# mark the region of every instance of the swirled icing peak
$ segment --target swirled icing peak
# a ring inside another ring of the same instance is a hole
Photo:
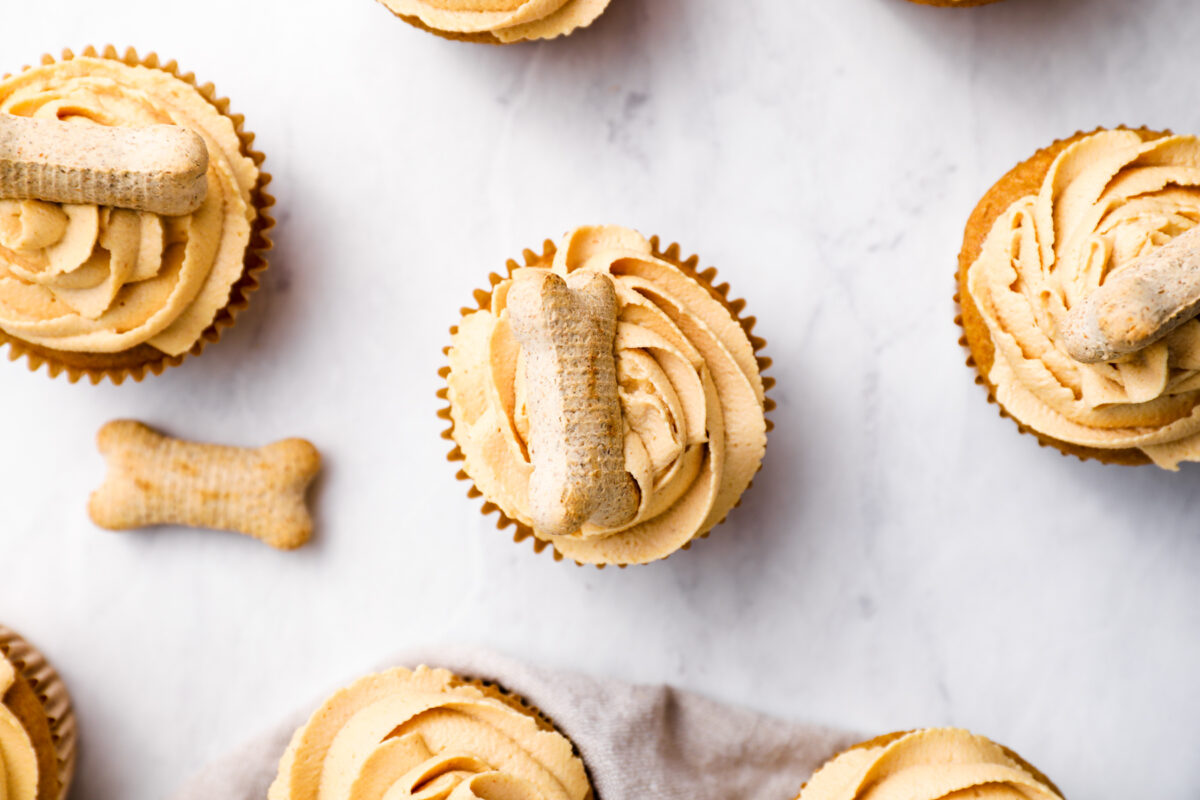
[[[582,762],[564,736],[499,692],[464,683],[445,670],[422,667],[414,671],[395,669],[365,678],[333,695],[296,733],[280,765],[279,773],[268,794],[269,800],[587,800],[593,794]]]
[[[0,795],[8,800],[41,800],[38,795],[40,777],[37,754],[32,739],[15,713],[4,703],[0,702]],[[0,701],[4,699],[15,687],[17,680],[16,669],[0,652]]]
[[[1019,200],[997,219],[967,275],[967,288],[990,333],[996,357],[987,377],[1004,409],[1023,424],[1050,438],[1085,447],[1112,450],[1138,448],[1163,468],[1175,469],[1181,461],[1200,461],[1200,322],[1193,320],[1144,350],[1110,363],[1082,364],[1069,356],[1059,335],[1068,313],[1108,279],[1141,256],[1195,226],[1200,219],[1200,140],[1190,136],[1166,136],[1147,141],[1134,130],[1102,131],[1076,140],[1058,154],[1037,193]]]
[[[1030,768],[1001,747],[984,738],[959,729],[927,729],[882,739],[844,752],[818,770],[803,790],[798,800],[963,800],[1062,800],[1058,793],[1032,772]]]
[[[390,9],[398,14],[417,18],[428,27],[441,32],[471,34],[486,33],[505,43],[525,40],[554,38],[589,25],[603,13],[610,0],[380,0]]]
[[[81,57],[29,69],[0,83],[0,113],[61,120],[80,125],[137,126],[169,124],[187,127],[204,138],[209,154],[207,198],[193,214],[173,217],[91,205],[67,205],[28,200],[0,200],[0,329],[24,341],[60,351],[116,353],[147,344],[169,355],[181,355],[194,345],[228,301],[233,284],[241,277],[255,211],[250,198],[259,174],[252,160],[243,155],[234,124],[189,84],[164,71],[97,57]]]
[[[465,316],[452,340],[448,394],[454,426],[453,435],[465,458],[465,470],[480,490],[509,517],[524,524],[566,556],[582,563],[635,564],[664,558],[717,525],[736,504],[761,465],[766,443],[765,396],[753,346],[738,320],[707,288],[674,264],[655,256],[649,242],[637,232],[621,227],[582,227],[565,236],[550,266],[524,269],[551,269],[562,276],[587,270],[612,280],[619,304],[615,356],[624,429],[624,462],[640,493],[635,517],[614,529],[587,524],[576,532],[560,536],[537,531],[530,512],[530,441],[524,356],[512,332],[507,309],[507,292],[519,274],[494,286],[490,307]]]

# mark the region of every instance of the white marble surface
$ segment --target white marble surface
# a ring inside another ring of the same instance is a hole
[[[306,700],[406,645],[479,642],[535,661],[645,682],[666,681],[779,715],[882,732],[932,723],[969,726],[1018,748],[1076,798],[1192,800],[1200,789],[1200,603],[1199,468],[1174,474],[1082,464],[1040,449],[985,403],[957,345],[951,282],[963,223],[976,198],[1007,168],[1059,135],[1122,122],[1200,133],[1194,86],[1200,11],[1193,0],[1015,0],[973,11],[930,9],[895,0],[618,0],[595,27],[566,41],[501,49],[453,44],[411,30],[369,0],[210,0],[206,3],[45,1],[5,4],[3,67],[13,69],[51,49],[112,41],[160,51],[217,84],[258,133],[279,200],[275,264],[241,324],[200,360],[138,386],[74,386],[0,363],[5,423],[0,428],[0,619],[32,636],[62,668],[76,697],[86,739],[76,800],[161,799],[192,771]],[[434,392],[447,328],[487,272],[524,247],[588,221],[621,222],[678,239],[724,271],[770,338],[779,406],[765,470],[741,509],[707,542],[652,568],[598,571],[555,563],[495,531],[445,463]],[[84,502],[104,471],[92,437],[106,419],[133,415],[187,436],[251,444],[298,433],[316,441],[328,458],[316,499],[321,539],[307,551],[284,556],[237,536],[177,531],[111,535],[90,526]]]

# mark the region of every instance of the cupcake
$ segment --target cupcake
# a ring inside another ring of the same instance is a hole
[[[502,0],[482,4],[476,0],[378,0],[403,21],[447,39],[493,44],[508,44],[524,41],[556,38],[588,26],[600,16],[609,4],[609,0]]]
[[[269,800],[348,800],[353,797],[424,798],[507,798],[511,800],[591,800],[593,792],[586,770],[572,743],[542,715],[519,698],[490,685],[464,680],[445,670],[420,667],[414,671],[398,668],[364,678],[331,696],[294,735],[280,763],[278,774],[268,793]]]
[[[10,800],[64,800],[69,789],[75,765],[76,745],[76,728],[69,697],[61,680],[39,652],[12,631],[0,625],[0,778],[4,783],[0,788],[0,795]]]
[[[971,797],[980,800],[1003,800],[1009,798],[1028,800],[1062,800],[1059,791],[1047,778],[1012,751],[964,730],[945,728],[895,733],[857,745],[835,757],[818,770],[803,788],[797,800],[856,800],[867,797],[902,797],[911,800],[947,800]]]
[[[275,201],[264,191],[270,177],[260,171],[263,156],[252,149],[253,135],[242,130],[242,116],[229,114],[229,102],[178,69],[174,61],[162,65],[154,54],[141,58],[131,49],[121,56],[110,46],[100,54],[90,47],[79,57],[66,50],[59,61],[47,56],[41,64],[0,81],[0,114],[73,124],[145,129],[154,125],[179,126],[198,135],[207,156],[207,169],[200,181],[204,199],[191,214],[168,215],[108,206],[48,202],[37,199],[0,199],[0,343],[8,343],[12,360],[24,356],[34,369],[45,363],[52,376],[65,372],[71,380],[141,380],[147,372],[157,374],[217,340],[258,284],[256,274],[266,267],[267,231],[274,225],[266,210]]]
[[[1194,165],[1200,161],[1200,139],[1148,130],[1100,130],[1057,142],[1014,168],[988,191],[969,219],[959,260],[958,289],[964,343],[981,382],[1004,414],[1014,419],[1022,431],[1067,454],[1119,465],[1153,464],[1175,470],[1181,462],[1200,460],[1200,322],[1189,321],[1140,350],[1101,363],[1086,363],[1068,346],[1073,318],[1129,271],[1196,226],[1200,216],[1200,181]]]
[[[460,323],[453,328],[442,396],[449,405],[440,415],[452,425],[444,436],[456,443],[449,459],[463,462],[459,478],[473,482],[472,495],[485,497],[484,512],[499,511],[501,528],[517,524],[516,540],[532,538],[538,551],[550,545],[558,555],[586,565],[634,565],[665,558],[717,526],[738,503],[763,462],[771,403],[764,394],[773,382],[760,374],[770,362],[757,354],[766,343],[751,334],[755,319],[739,317],[745,303],[727,299],[728,285],[714,287],[715,269],[697,273],[697,257],[681,261],[677,244],[661,252],[657,241],[622,227],[582,227],[568,234],[558,247],[547,241],[541,254],[525,251],[523,267],[510,260],[507,275],[491,275],[491,290],[476,292],[477,308],[464,310]],[[544,334],[566,341],[546,350],[522,341],[524,314],[532,287],[580,286],[571,290],[582,316],[546,308]],[[586,328],[596,310],[607,309],[606,331]],[[562,395],[568,381],[587,391],[576,398]],[[587,342],[596,346],[586,359],[569,349]],[[556,373],[545,361],[560,358]]]

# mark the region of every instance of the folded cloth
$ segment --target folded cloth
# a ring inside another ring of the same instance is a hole
[[[444,667],[463,677],[491,681],[525,698],[544,713],[576,744],[590,773],[599,800],[794,800],[801,786],[826,759],[866,737],[817,726],[782,721],[665,686],[639,686],[535,667],[487,651],[455,648],[403,654],[386,665]],[[315,700],[311,707],[286,720],[264,736],[205,768],[171,800],[263,800],[292,734],[320,704]]]

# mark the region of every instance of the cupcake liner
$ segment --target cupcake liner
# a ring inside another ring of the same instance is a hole
[[[251,193],[251,202],[257,211],[246,250],[243,275],[231,288],[229,300],[189,351],[177,356],[168,355],[147,344],[113,354],[79,353],[55,350],[30,343],[0,331],[0,347],[8,345],[7,359],[14,361],[24,358],[30,370],[35,371],[44,366],[52,379],[64,373],[72,384],[85,377],[94,385],[107,378],[117,386],[128,378],[140,383],[148,374],[159,375],[168,368],[178,366],[189,356],[199,356],[208,344],[218,342],[224,331],[235,323],[237,315],[249,305],[249,296],[260,287],[259,275],[268,267],[267,253],[274,247],[269,234],[276,224],[269,211],[276,199],[265,190],[273,178],[261,169],[266,156],[253,148],[255,134],[244,130],[244,115],[229,113],[230,100],[219,95],[212,83],[199,84],[193,73],[181,71],[176,61],[160,62],[158,55],[152,52],[143,57],[131,46],[121,55],[113,45],[108,45],[101,51],[90,45],[79,54],[84,57],[98,57],[166,72],[192,86],[213,106],[232,122],[241,144],[241,153],[252,160],[259,169],[258,180]],[[59,58],[46,54],[41,59],[42,65],[71,60],[77,55],[65,48]]]
[[[962,249],[959,254],[954,301],[958,312],[954,321],[961,330],[959,342],[967,351],[966,365],[976,371],[975,383],[986,388],[989,403],[996,405],[1000,416],[1012,420],[1020,432],[1034,437],[1042,447],[1054,448],[1065,456],[1074,456],[1083,461],[1093,460],[1107,464],[1126,466],[1150,465],[1153,461],[1140,450],[1133,448],[1113,450],[1085,447],[1053,438],[1036,431],[1010,415],[996,397],[996,388],[987,377],[994,362],[994,348],[989,330],[967,289],[967,272],[981,252],[983,244],[995,221],[1019,199],[1039,191],[1044,178],[1058,154],[1076,141],[1107,129],[1098,128],[1089,132],[1078,132],[1072,136],[1055,142],[1013,168],[990,188],[973,211],[965,228]],[[1118,126],[1119,130],[1133,130],[1148,141],[1170,133]]]
[[[884,747],[901,738],[917,732],[918,728],[881,735],[854,745],[839,752],[824,762],[828,763],[851,751]],[[1010,758],[1036,779],[1051,789],[1061,797],[1062,793],[1054,783],[1039,770],[1011,749],[1001,744],[993,742],[998,747]],[[801,788],[801,794],[807,785],[807,781]],[[799,794],[794,800],[800,800]]]
[[[599,800],[590,768],[573,739],[569,736],[547,715],[539,708],[523,696],[509,690],[496,681],[465,677],[452,672],[455,679],[455,685],[469,685],[479,690],[489,697],[498,700],[514,710],[535,720],[542,731],[558,733],[570,742],[574,755],[582,761],[591,789],[588,800]]]
[[[529,40],[521,40],[514,42],[505,42],[488,32],[467,33],[443,31],[429,26],[422,22],[418,17],[402,14],[388,6],[381,0],[377,0],[384,8],[396,17],[414,27],[447,40],[501,46],[512,44],[520,44]]]
[[[547,41],[547,39],[519,39],[512,41],[506,41],[487,31],[475,32],[459,32],[447,31],[431,27],[423,22],[419,17],[400,13],[386,4],[383,0],[376,0],[388,11],[394,16],[416,28],[447,40],[497,46],[504,46],[524,44],[537,41]],[[589,26],[585,25],[553,38],[562,38]],[[992,3],[996,0],[985,0]]]
[[[697,269],[701,259],[695,254],[683,260],[680,247],[676,242],[662,250],[660,236],[650,237],[653,256],[675,266],[706,289],[710,295],[725,307],[745,331],[755,355],[764,390],[764,415],[767,434],[775,428],[769,415],[777,406],[768,394],[777,382],[765,372],[773,364],[772,359],[762,354],[768,342],[752,332],[757,322],[756,317],[741,315],[747,305],[745,299],[729,299],[730,287],[728,283],[717,284],[718,274],[716,268]],[[550,267],[558,247],[551,239],[545,239],[541,254],[526,248],[522,254],[523,264],[512,258],[506,262],[507,274],[490,273],[488,289],[476,289],[473,295],[475,306],[460,308],[460,317],[490,308],[493,288],[511,276],[514,271],[523,267]],[[509,517],[499,506],[485,498],[480,513],[486,517],[494,513],[498,516],[497,530],[514,527],[513,542],[530,540],[536,554],[549,550],[557,562],[566,558],[549,542],[538,537],[530,527]],[[453,446],[446,458],[452,463],[465,461],[465,457],[453,436],[454,426],[448,395],[448,385],[438,390],[437,395],[445,404],[436,414],[448,425],[440,435]],[[484,496],[464,469],[459,468],[456,479],[471,484],[466,495],[473,500]],[[724,518],[709,530],[698,535],[679,549],[688,551],[697,539],[705,539],[723,522]],[[440,368],[438,374],[444,381],[448,380],[451,368],[447,365]],[[629,564],[594,564],[598,570],[613,565],[623,569]],[[733,508],[739,507],[745,495],[753,486],[753,480]],[[449,329],[452,337],[459,331],[456,324]],[[442,352],[448,357],[451,347],[447,345]],[[581,562],[575,561],[577,566],[586,566]],[[670,558],[673,553],[659,560]]]
[[[50,733],[55,752],[60,790],[57,800],[63,800],[68,794],[74,773],[77,753],[78,728],[67,689],[57,673],[41,653],[15,632],[0,624],[0,651],[18,671],[19,677],[30,686],[41,705],[49,725]]]

